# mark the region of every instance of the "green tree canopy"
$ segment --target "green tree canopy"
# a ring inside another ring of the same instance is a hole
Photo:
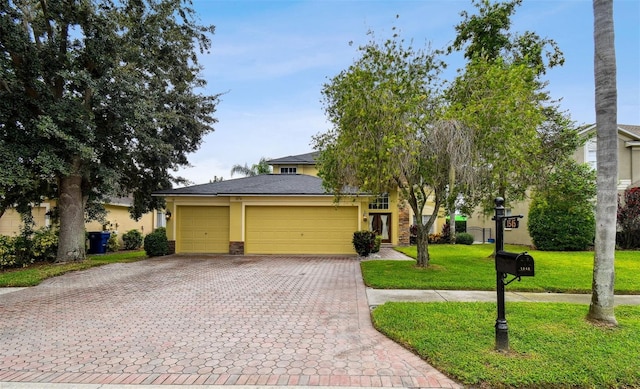
[[[522,0],[492,3],[488,0],[473,0],[478,14],[460,13],[464,20],[455,27],[458,35],[447,51],[464,50],[468,62],[448,88],[447,94],[450,105],[449,115],[474,129],[480,162],[478,173],[481,182],[472,197],[466,199],[467,205],[472,206],[482,202],[486,211],[493,209],[493,199],[498,196],[510,201],[523,200],[528,188],[542,182],[553,166],[563,159],[568,159],[579,143],[577,133],[569,117],[561,111],[545,89],[546,83],[541,78],[548,68],[561,65],[564,59],[555,41],[540,37],[533,32],[527,31],[522,34],[516,34],[510,31],[511,17]]]
[[[338,195],[346,185],[355,186],[376,196],[399,188],[403,199],[407,200],[415,215],[421,215],[429,199],[435,203],[432,216],[426,224],[419,222],[417,227],[418,265],[427,266],[429,261],[427,234],[439,210],[446,200],[450,166],[461,160],[469,161],[469,155],[447,152],[454,148],[458,150],[472,150],[464,146],[474,138],[468,134],[468,128],[453,121],[443,121],[443,107],[437,84],[437,74],[441,66],[433,54],[407,46],[397,35],[381,44],[372,39],[368,44],[359,48],[361,55],[348,69],[343,71],[324,85],[323,92],[326,113],[333,126],[331,130],[314,138],[315,146],[321,152],[318,158],[319,172],[327,189]],[[467,176],[461,173],[460,178]]]
[[[160,199],[150,197],[152,191],[168,187],[182,180],[169,172],[188,164],[187,154],[198,149],[204,135],[213,129],[215,108],[219,97],[200,93],[205,82],[199,75],[198,52],[208,51],[214,27],[197,25],[189,1],[157,0],[86,0],[74,1],[0,0],[0,121],[2,164],[5,173],[0,178],[0,193],[3,199],[21,199],[24,204],[47,196],[58,200],[60,220],[60,241],[58,261],[84,260],[84,220],[86,204],[98,203],[111,196],[133,195],[132,216],[139,217],[145,211],[161,206]]]

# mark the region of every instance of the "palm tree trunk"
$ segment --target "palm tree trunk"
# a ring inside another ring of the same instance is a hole
[[[613,0],[593,0],[594,16],[594,49],[595,99],[597,135],[597,194],[595,251],[591,302],[588,315],[589,320],[617,326],[614,310],[614,282],[615,272],[614,268],[616,232],[617,186],[618,175],[617,168],[617,95],[613,13]]]

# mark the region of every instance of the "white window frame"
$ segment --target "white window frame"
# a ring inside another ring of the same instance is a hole
[[[597,142],[595,138],[590,138],[585,144],[584,149],[585,159],[585,163],[589,164],[593,170],[597,170]]]
[[[297,174],[297,167],[290,166],[286,166],[284,167],[280,167],[280,174]]]

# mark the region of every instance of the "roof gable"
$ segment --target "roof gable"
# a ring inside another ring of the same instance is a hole
[[[283,165],[287,164],[292,165],[316,165],[316,158],[319,152],[312,152],[310,153],[290,156],[274,159],[267,161],[270,165]]]
[[[640,141],[640,126],[634,125],[628,125],[618,124],[617,129],[618,133],[626,136],[636,141]],[[591,124],[583,126],[578,132],[580,136],[591,137],[595,135],[596,129],[596,124]]]

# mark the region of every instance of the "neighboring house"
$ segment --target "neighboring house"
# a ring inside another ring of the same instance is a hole
[[[628,188],[640,185],[640,126],[630,125],[618,125],[618,190],[621,194]],[[519,229],[505,230],[504,238],[506,243],[529,245],[533,244],[527,228],[527,220],[529,209],[529,201],[512,204],[511,208],[507,209],[507,214],[518,215],[523,215]],[[588,163],[596,170],[596,153],[597,149],[596,136],[596,124],[583,126],[578,134],[586,140],[583,146],[577,149],[574,154],[574,159],[580,163]],[[467,219],[467,229],[490,229],[495,236],[495,222],[491,220],[492,215],[483,215],[480,211],[476,213]]]
[[[0,235],[13,236],[19,234],[22,224],[21,216],[15,209],[11,208],[12,209],[7,209],[0,219]],[[52,206],[49,202],[45,202],[33,206],[32,213],[36,229],[49,226],[50,222],[49,212]]]
[[[356,254],[352,244],[353,232],[360,230],[373,230],[383,237],[383,242],[396,245],[409,243],[410,212],[404,202],[399,201],[397,191],[377,199],[351,188],[337,204],[334,200],[334,196],[323,189],[321,180],[317,175],[315,158],[318,153],[308,153],[270,160],[274,173],[155,192],[154,196],[164,197],[167,202],[167,214],[171,215],[167,225],[167,235],[176,253],[283,254]]]
[[[97,221],[93,221],[85,223],[85,227],[88,232],[102,231],[106,230],[118,233],[120,242],[122,245],[122,235],[127,232],[135,229],[139,231],[144,235],[148,234],[158,227],[164,227],[166,222],[164,212],[150,212],[146,213],[137,221],[131,218],[129,208],[132,204],[132,198],[123,197],[119,198],[111,198],[108,203],[104,205],[107,212],[105,225]]]
[[[141,231],[143,235],[151,232],[157,227],[164,226],[165,220],[164,212],[151,212],[144,214],[140,220],[136,221],[131,218],[129,214],[129,208],[132,204],[130,198],[113,198],[105,206],[107,213],[106,218],[107,224],[104,225],[98,221],[86,222],[85,227],[88,232],[99,231],[105,229],[118,232],[120,241],[122,244],[122,235],[130,230],[135,229]],[[0,235],[6,235],[11,236],[19,234],[22,223],[20,215],[13,209],[8,209],[0,220]],[[36,229],[42,227],[50,226],[51,221],[48,213],[55,205],[55,201],[47,201],[33,207],[33,215]]]

